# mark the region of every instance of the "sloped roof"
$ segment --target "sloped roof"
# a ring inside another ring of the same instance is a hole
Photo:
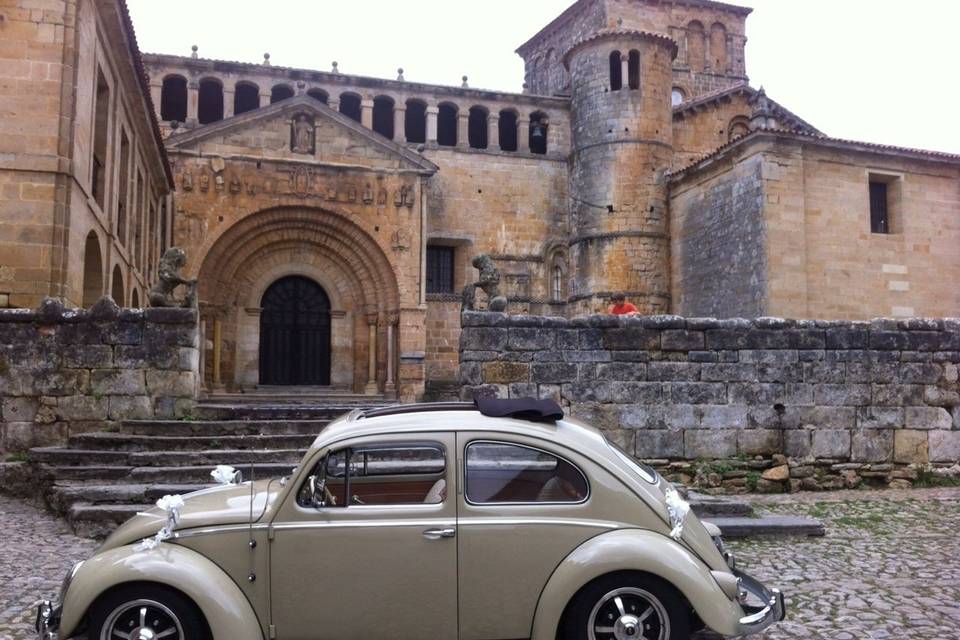
[[[694,99],[684,102],[673,107],[674,118],[683,118],[689,113],[719,105],[722,101],[731,97],[741,95],[751,100],[758,95],[759,91],[751,87],[746,83],[741,83],[727,88],[699,96]],[[794,130],[799,130],[814,134],[823,134],[809,123],[767,96],[768,100],[773,107],[776,115],[779,119],[789,126],[782,128]]]
[[[255,122],[295,112],[309,111],[320,117],[330,120],[367,140],[372,145],[377,146],[400,158],[421,172],[431,174],[439,170],[439,167],[420,154],[383,136],[311,97],[306,95],[300,95],[282,101],[182,133],[177,133],[167,138],[167,147],[172,150],[185,147],[209,138],[220,135],[235,129],[248,127]]]
[[[690,172],[708,164],[731,149],[765,136],[799,140],[855,152],[877,153],[909,158],[960,165],[960,155],[942,152],[836,138],[820,134],[787,129],[757,129],[746,135],[733,139],[691,163],[668,174],[671,179],[678,179]]]

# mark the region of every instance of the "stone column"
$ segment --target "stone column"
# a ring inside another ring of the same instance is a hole
[[[214,388],[222,387],[221,372],[222,338],[222,320],[219,318],[214,318],[214,325],[213,348],[213,363],[212,381]]]
[[[437,106],[428,106],[426,109],[426,139],[427,143],[437,143],[437,125],[439,109]]]
[[[229,118],[234,116],[235,96],[235,88],[228,89],[224,86],[223,95],[223,113],[224,119]]]
[[[405,130],[405,121],[406,109],[405,105],[395,105],[393,114],[394,116],[394,141],[403,144],[407,142]]]
[[[500,150],[499,139],[499,114],[494,114],[492,113],[488,115],[488,150],[498,151]]]
[[[374,104],[373,100],[365,99],[361,99],[361,125],[371,130],[373,126],[373,108]]]
[[[153,102],[153,105],[156,110],[156,117],[159,122],[161,119],[160,111],[162,98],[162,84],[155,83],[151,83],[150,88],[151,98]]]
[[[544,118],[541,122],[546,129],[546,138],[547,146],[546,150],[548,154],[552,153],[557,150],[559,135],[559,128],[550,125],[550,122],[548,118]]]
[[[623,90],[629,89],[629,53],[621,53],[621,86]]]
[[[366,395],[376,395],[379,391],[377,380],[377,313],[371,313],[366,316],[368,324],[368,350],[369,354],[368,361],[368,381],[365,388]]]
[[[261,90],[259,94],[259,102],[258,106],[260,107],[269,106],[272,94],[270,90]]]
[[[391,312],[387,318],[387,351],[386,374],[386,380],[384,390],[386,394],[396,395],[396,385],[394,377],[396,355],[395,340],[395,327],[399,322],[399,314],[395,312]]]
[[[524,119],[522,116],[518,119],[517,128],[518,126],[517,140],[519,152],[530,153],[529,140],[529,128],[530,124],[528,119]]]
[[[331,96],[328,100],[327,106],[334,111],[340,112],[339,111],[340,102],[338,98]]]
[[[460,110],[458,114],[457,146],[463,148],[469,148],[469,110]]]
[[[193,126],[198,125],[198,112],[199,90],[199,84],[192,81],[188,83],[187,94],[187,123]]]

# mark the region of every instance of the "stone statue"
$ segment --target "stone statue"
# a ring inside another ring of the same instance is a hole
[[[503,312],[507,306],[507,298],[501,294],[499,286],[501,278],[500,271],[496,267],[492,259],[487,254],[480,254],[473,258],[472,263],[473,267],[479,270],[480,274],[479,280],[465,287],[462,294],[462,311],[475,309],[476,297],[476,289],[481,289],[488,297],[488,311]]]
[[[293,125],[293,138],[292,151],[298,153],[309,154],[313,153],[313,126],[305,114],[300,114],[296,119]]]
[[[159,267],[159,278],[149,292],[148,299],[152,307],[177,307],[192,308],[197,306],[196,279],[183,279],[179,273],[186,263],[186,255],[182,248],[176,247],[170,247],[162,256]],[[174,294],[176,288],[181,285],[187,287],[187,294],[183,300],[179,300]]]

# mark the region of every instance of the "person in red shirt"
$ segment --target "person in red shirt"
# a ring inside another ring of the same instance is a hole
[[[609,308],[609,313],[615,315],[622,315],[635,314],[639,313],[637,307],[631,303],[626,302],[624,293],[616,293],[611,296],[611,300],[614,304]]]

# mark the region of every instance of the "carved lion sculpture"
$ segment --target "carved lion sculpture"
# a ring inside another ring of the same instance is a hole
[[[151,307],[178,307],[191,308],[197,305],[196,279],[185,279],[180,275],[180,271],[186,263],[186,255],[182,248],[176,247],[170,247],[162,256],[159,267],[159,279],[152,287],[148,296]],[[176,288],[182,285],[186,287],[186,296],[180,301],[174,294]]]
[[[462,310],[474,310],[476,302],[476,289],[481,289],[488,297],[488,311],[503,312],[507,306],[507,298],[500,293],[499,287],[501,275],[490,256],[483,253],[473,258],[472,264],[480,273],[480,279],[474,283],[469,284],[464,288],[462,296]]]

